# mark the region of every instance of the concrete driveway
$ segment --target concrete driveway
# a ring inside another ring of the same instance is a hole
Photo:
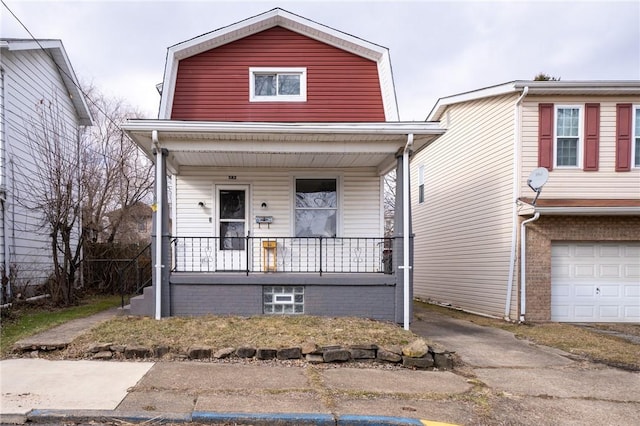
[[[586,424],[613,425],[637,424],[640,418],[640,373],[626,371],[584,361],[571,360],[565,352],[516,339],[511,333],[502,330],[480,326],[467,321],[454,319],[427,309],[417,304],[415,308],[416,319],[412,325],[412,331],[442,345],[449,350],[455,351],[466,366],[457,372],[475,380],[477,402],[476,406],[481,424],[510,425],[582,425]]]

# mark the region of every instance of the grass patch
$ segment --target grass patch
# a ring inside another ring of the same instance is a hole
[[[519,324],[509,323],[498,319],[488,318],[427,303],[417,302],[424,308],[435,311],[447,316],[472,322],[479,325],[499,328],[513,333],[518,338],[527,340],[538,344],[556,348],[580,357],[614,366],[640,370],[640,346],[615,336],[603,334],[585,327],[563,323],[545,323]],[[639,335],[640,331],[640,326],[631,324],[608,324],[595,327],[602,329],[623,331],[630,334]]]
[[[3,316],[0,326],[0,354],[3,358],[9,352],[16,341],[46,330],[71,320],[88,316],[119,305],[121,296],[93,296],[85,299],[77,306],[65,308],[52,308],[44,304],[35,305],[21,304],[12,306]]]
[[[118,317],[101,324],[74,341],[68,349],[69,353],[78,353],[93,343],[110,343],[122,345],[141,345],[149,347],[167,345],[176,353],[195,345],[203,345],[218,349],[245,345],[277,349],[298,346],[307,341],[312,341],[321,346],[336,345],[368,344],[373,343],[380,345],[405,345],[419,337],[395,324],[359,318],[351,318],[347,317],[333,318],[302,315],[298,316],[269,316],[265,315],[250,317],[226,316],[209,316],[199,317],[173,317],[159,320],[143,317]]]

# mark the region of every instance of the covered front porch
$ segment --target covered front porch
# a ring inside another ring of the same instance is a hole
[[[287,313],[334,315],[353,315],[407,322],[411,292],[411,253],[410,230],[408,158],[411,152],[424,147],[445,131],[433,123],[232,123],[131,120],[123,127],[156,163],[156,210],[153,236],[155,251],[154,285],[145,298],[153,300],[154,316],[236,313],[245,315]],[[394,168],[397,173],[394,231],[392,236],[384,236],[383,176]],[[170,178],[171,196],[167,191],[167,174]]]

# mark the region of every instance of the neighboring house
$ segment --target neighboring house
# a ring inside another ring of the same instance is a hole
[[[150,206],[142,202],[138,202],[125,210],[117,209],[105,214],[106,218],[105,228],[101,240],[103,242],[108,241],[115,225],[116,231],[113,236],[113,242],[128,244],[135,243],[148,244],[151,237],[153,211]]]
[[[427,119],[439,121],[447,133],[412,159],[412,206],[415,236],[415,296],[477,313],[516,320],[586,322],[640,322],[640,81],[516,81],[439,99]],[[526,183],[533,170],[542,167],[548,169],[548,178],[534,206],[535,193]]]
[[[68,57],[60,40],[0,39],[0,267],[3,279],[3,296],[10,298],[12,291],[29,294],[32,288],[45,282],[52,270],[50,233],[41,214],[32,207],[39,202],[37,194],[43,188],[37,183],[43,167],[42,141],[47,133],[52,138],[69,143],[62,149],[70,154],[67,160],[71,164],[78,160],[79,134],[83,126],[92,125],[92,119]]]
[[[435,122],[400,123],[388,49],[276,8],[268,12],[172,46],[168,49],[158,120],[129,120],[123,127],[156,163],[156,218],[161,219],[152,232],[163,239],[155,239],[154,285],[131,302],[131,312],[162,316],[207,314],[274,314],[351,315],[409,323],[411,281],[409,242],[401,237],[409,227],[407,198],[404,220],[402,207],[397,208],[394,265],[387,267],[384,255],[383,176],[398,165],[398,182],[403,182],[403,157],[408,166],[409,150],[423,147],[444,132]],[[172,228],[169,233],[165,172],[172,176]],[[403,206],[402,186],[396,205]]]

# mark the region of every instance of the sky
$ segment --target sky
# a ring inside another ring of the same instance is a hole
[[[640,80],[640,0],[630,1],[418,1],[367,0],[363,1],[221,1],[217,0],[181,1],[50,0],[46,1],[2,0],[36,38],[61,39],[77,76],[83,84],[93,84],[106,96],[123,100],[142,113],[145,118],[156,118],[160,99],[155,85],[162,82],[167,47],[278,7],[389,49],[401,121],[423,121],[439,98],[516,80],[530,80],[542,72],[564,80]],[[0,4],[0,37],[30,38],[29,34],[4,6]]]

